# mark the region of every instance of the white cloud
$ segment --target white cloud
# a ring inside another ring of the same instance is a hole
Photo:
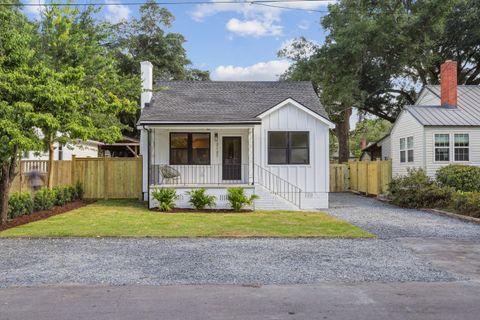
[[[281,20],[281,15],[286,9],[251,4],[239,3],[235,0],[231,0],[227,3],[209,4],[203,4],[197,5],[195,9],[192,13],[192,18],[197,21],[202,21],[206,18],[221,13],[232,12],[240,15],[244,18],[240,20],[232,17],[225,26],[230,31],[243,36],[252,36],[256,37],[263,36],[276,36],[281,35],[282,31]],[[299,2],[290,2],[278,3],[272,4],[284,7],[290,7],[300,9],[313,9],[326,8],[327,5],[337,1],[314,1],[303,1]],[[214,3],[220,0],[210,0]]]
[[[245,81],[249,80],[254,81],[259,81],[278,80],[279,76],[285,72],[290,65],[290,62],[286,60],[273,60],[271,61],[257,63],[253,65],[245,67],[234,66],[230,65],[226,66],[219,66],[216,68],[212,77],[215,80],[222,80],[231,81],[235,80],[240,81]]]
[[[282,26],[276,25],[271,21],[246,20],[243,21],[233,18],[227,22],[226,26],[227,30],[242,36],[252,36],[256,37],[267,36],[277,36],[282,34]]]
[[[40,4],[45,4],[45,0],[23,0],[24,4],[35,4],[33,5],[27,5],[23,7],[23,11],[27,14],[31,15],[35,18],[39,18],[41,14],[45,7]]]
[[[300,21],[300,23],[296,26],[300,29],[304,30],[308,30],[310,27],[310,21],[303,19],[305,20]]]
[[[105,19],[113,23],[117,23],[123,20],[128,20],[129,17],[131,13],[131,11],[129,7],[125,5],[110,5],[105,7],[107,12],[105,15]],[[105,0],[105,3],[118,3],[112,0]]]

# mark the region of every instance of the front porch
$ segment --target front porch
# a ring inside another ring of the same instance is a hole
[[[233,185],[254,185],[253,124],[233,127],[219,126],[215,127],[207,126],[188,126],[154,127],[150,130],[149,139],[149,186],[180,186],[185,187],[212,186],[216,187],[220,186],[227,187]]]

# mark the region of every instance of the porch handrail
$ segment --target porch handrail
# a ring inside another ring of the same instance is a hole
[[[151,185],[221,185],[248,184],[249,176],[248,164],[219,164],[197,165],[183,165],[151,164],[150,169]],[[178,176],[172,178],[163,176],[161,168],[165,166],[170,167],[178,172]]]
[[[257,164],[255,164],[255,182],[265,188],[273,194],[277,195],[291,203],[300,208],[301,206],[301,201],[302,191],[299,187],[295,185],[275,174],[271,172]]]

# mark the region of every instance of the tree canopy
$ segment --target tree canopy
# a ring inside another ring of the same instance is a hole
[[[279,53],[291,59],[295,62],[283,76],[287,79],[308,79],[314,81],[318,87],[322,101],[333,120],[337,122],[336,134],[339,139],[339,152],[341,161],[346,161],[348,157],[348,141],[344,135],[349,132],[348,121],[352,107],[358,108],[360,112],[368,113],[393,122],[404,106],[414,103],[418,92],[423,85],[439,83],[440,66],[447,58],[458,61],[459,84],[480,84],[480,78],[480,2],[473,0],[440,0],[436,1],[422,0],[387,0],[383,1],[355,0],[343,0],[329,6],[329,13],[320,21],[327,33],[325,43],[318,47],[305,39],[298,39],[293,46],[293,50],[284,50]]]

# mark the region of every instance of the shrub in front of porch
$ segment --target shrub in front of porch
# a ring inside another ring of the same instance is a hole
[[[216,204],[216,197],[212,195],[207,195],[206,193],[206,189],[204,188],[200,188],[198,189],[194,189],[190,191],[186,192],[190,197],[189,201],[197,210],[201,210],[205,208],[207,206],[211,208],[215,206]]]
[[[234,211],[239,211],[246,206],[250,206],[252,205],[254,200],[258,198],[258,195],[254,194],[249,197],[245,195],[245,191],[244,188],[240,187],[236,187],[232,188],[228,188],[227,191],[227,199],[230,203],[231,206]]]
[[[179,197],[175,189],[162,187],[163,188],[157,188],[153,190],[152,195],[153,198],[158,201],[158,209],[161,211],[170,211],[175,208],[175,202]]]

